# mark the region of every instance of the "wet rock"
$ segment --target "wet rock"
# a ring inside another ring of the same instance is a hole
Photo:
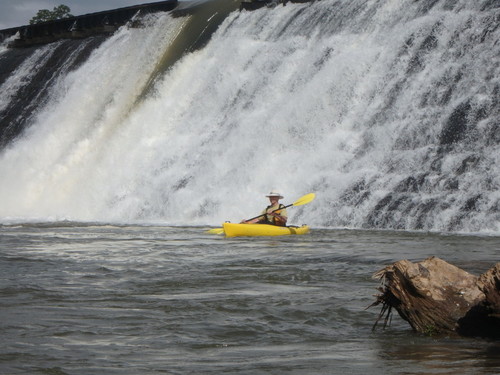
[[[440,145],[449,145],[458,142],[464,138],[467,129],[468,119],[469,112],[471,111],[471,106],[469,102],[465,102],[458,106],[450,116],[444,127],[442,132],[440,136]]]

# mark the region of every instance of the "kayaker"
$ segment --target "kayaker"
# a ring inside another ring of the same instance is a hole
[[[244,221],[242,223],[249,223],[268,224],[280,226],[286,226],[287,218],[287,211],[284,205],[279,203],[279,200],[284,198],[279,192],[272,191],[265,197],[268,197],[270,201],[270,205],[265,208],[262,212],[263,215],[259,217],[252,220]]]

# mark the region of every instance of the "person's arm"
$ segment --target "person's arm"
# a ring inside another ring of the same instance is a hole
[[[252,220],[244,220],[240,223],[251,224],[255,224],[261,221],[262,217],[258,217],[260,218],[256,218]]]
[[[266,217],[265,214],[267,213],[267,209],[266,209],[262,211],[262,215],[258,217],[251,220],[243,220],[239,223],[251,224],[255,224],[257,223],[266,221]]]

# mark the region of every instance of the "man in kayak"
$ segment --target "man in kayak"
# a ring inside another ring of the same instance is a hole
[[[280,193],[272,191],[265,197],[268,197],[270,201],[270,205],[265,208],[262,212],[262,216],[259,217],[252,220],[244,221],[241,223],[249,223],[268,224],[280,226],[286,226],[287,218],[287,211],[284,205],[279,203],[279,200],[284,198]]]

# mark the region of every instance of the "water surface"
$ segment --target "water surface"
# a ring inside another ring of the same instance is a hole
[[[314,230],[309,235],[274,238],[227,238],[208,234],[198,227],[118,226],[69,223],[44,223],[0,227],[0,333],[3,344],[0,349],[0,374],[183,374],[198,373],[281,374],[495,374],[500,372],[500,343],[481,339],[448,337],[425,337],[416,333],[396,314],[389,328],[371,331],[380,309],[366,309],[374,300],[378,283],[371,278],[372,274],[385,266],[401,259],[419,260],[434,255],[478,275],[498,261],[499,237],[490,236],[454,235],[382,231]]]

